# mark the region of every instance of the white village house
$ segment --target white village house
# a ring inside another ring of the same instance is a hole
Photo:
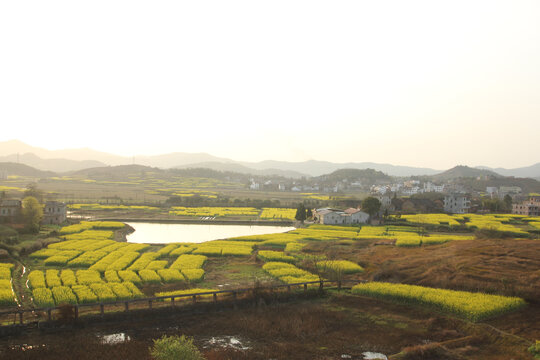
[[[350,208],[345,210],[341,210],[329,208],[322,208],[313,210],[313,217],[316,223],[331,225],[346,224],[357,224],[366,223],[369,219],[369,214],[355,208]]]

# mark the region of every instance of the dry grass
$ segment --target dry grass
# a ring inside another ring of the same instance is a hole
[[[400,249],[388,246],[377,246],[361,249],[354,252],[354,257],[369,262],[368,271],[371,279],[379,281],[394,281],[403,283],[461,290],[490,292],[511,296],[518,296],[534,302],[540,298],[540,242],[533,240],[515,240],[491,239],[485,240],[457,241],[435,246],[406,249]]]

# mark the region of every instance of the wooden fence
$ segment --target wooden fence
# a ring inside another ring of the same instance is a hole
[[[332,286],[340,289],[347,284],[357,284],[366,281],[348,280],[335,281],[325,280],[258,287],[222,290],[179,295],[173,295],[106,302],[72,305],[75,319],[82,315],[89,314],[98,314],[103,316],[107,313],[117,313],[121,311],[127,312],[131,310],[138,310],[171,307],[184,303],[191,298],[190,304],[195,304],[199,302],[212,302],[217,304],[219,300],[231,300],[234,302],[238,299],[240,295],[247,295],[252,294],[256,291],[285,291],[290,293],[294,290],[302,289],[306,293],[309,286],[315,286],[321,290]],[[55,318],[53,315],[63,310],[62,305],[54,307],[31,309],[22,309],[3,311],[0,312],[0,320],[2,326],[8,325],[29,323],[41,321],[51,321]]]

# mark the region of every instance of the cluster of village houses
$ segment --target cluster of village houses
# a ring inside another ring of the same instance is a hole
[[[358,224],[367,223],[371,220],[369,214],[356,208],[350,208],[345,210],[330,208],[321,208],[313,210],[313,220],[317,223],[333,225],[350,224]],[[446,195],[444,201],[444,211],[448,213],[456,213],[461,214],[468,213],[470,208],[470,199],[468,195],[458,193]],[[381,208],[379,215],[387,211],[391,213],[396,211],[396,204],[398,201],[403,208],[407,209],[407,202],[429,202],[429,200],[421,199],[397,199],[393,199],[385,195],[376,196],[381,203]]]
[[[294,181],[290,183],[278,182],[271,180],[260,182],[252,178],[249,185],[250,190],[273,190],[299,192],[309,192],[313,191],[327,193],[336,193],[346,191],[371,191],[369,192],[383,195],[389,193],[394,193],[405,196],[428,192],[439,192],[439,193],[456,190],[452,185],[438,185],[431,182],[425,182],[423,183],[418,180],[410,180],[399,183],[392,184],[378,185],[367,184],[363,183],[359,180],[353,181],[341,180],[329,185],[328,184],[322,185],[317,183],[309,184],[304,184]]]
[[[286,183],[273,180],[267,180],[263,182],[258,181],[252,178],[249,185],[250,190],[271,190],[301,192],[320,192],[328,194],[349,191],[364,191],[379,196],[391,194],[395,194],[399,196],[408,196],[425,193],[443,193],[448,194],[468,192],[471,189],[466,189],[463,185],[454,183],[437,184],[430,181],[410,180],[389,184],[367,184],[363,183],[359,180],[353,181],[342,180],[331,184],[323,184],[314,183],[304,184],[294,181],[290,183]],[[522,194],[522,189],[517,186],[501,186],[499,187],[487,187],[485,193],[493,198],[497,197],[502,199],[507,195],[514,197]]]
[[[355,224],[368,223],[370,219],[370,215],[358,209],[352,208],[344,210],[329,208],[322,208],[313,210],[313,217],[315,222],[323,224],[335,225],[342,224]],[[469,195],[462,193],[447,194],[444,199],[444,212],[455,214],[465,214],[470,212],[471,208],[471,201]],[[513,204],[512,213],[527,216],[540,216],[540,196],[529,196],[526,200]],[[425,199],[396,199],[392,199],[388,196],[377,196],[381,204],[380,214],[387,210],[390,212],[395,212],[396,201],[400,203],[402,210],[407,208],[407,202],[414,203],[409,206],[414,206],[418,207],[418,203],[429,201]]]
[[[48,201],[44,204],[43,211],[42,224],[61,224],[65,222],[67,217],[67,207],[65,203],[56,201]],[[5,223],[11,223],[17,221],[21,215],[22,209],[22,201],[18,199],[0,199],[0,222]]]
[[[313,218],[315,222],[323,224],[338,225],[369,223],[370,218],[369,214],[357,208],[350,208],[343,210],[326,207],[313,210]],[[67,217],[67,208],[65,203],[56,201],[48,201],[44,204],[42,224],[61,224],[65,222]],[[464,214],[470,212],[471,204],[470,198],[467,194],[461,193],[445,194],[444,203],[444,211],[447,213]],[[20,215],[22,210],[22,204],[21,200],[15,199],[2,199],[0,202],[0,222],[4,223],[8,223],[16,221]],[[518,203],[514,203],[512,213],[527,216],[540,216],[540,196],[532,196]],[[386,211],[395,212],[396,201],[385,194],[377,196],[381,204],[380,214]],[[407,201],[412,202],[421,202],[426,199],[397,199],[401,203],[402,209],[406,209]]]

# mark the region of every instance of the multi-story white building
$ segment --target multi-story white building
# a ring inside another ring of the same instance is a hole
[[[471,205],[470,198],[465,194],[456,193],[454,194],[446,195],[444,201],[444,211],[450,213],[456,213],[461,214],[468,213],[470,209],[470,203]]]

